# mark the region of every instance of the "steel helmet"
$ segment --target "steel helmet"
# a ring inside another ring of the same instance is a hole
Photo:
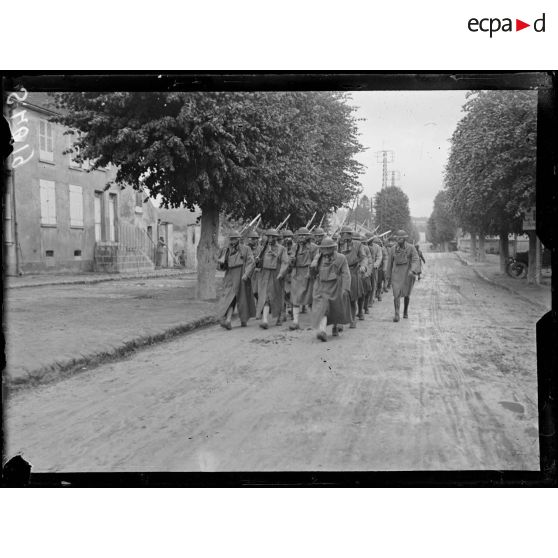
[[[346,233],[350,233],[351,235],[355,232],[350,226],[346,225],[342,227],[340,231],[340,234]]]
[[[311,234],[307,227],[301,227],[296,231],[296,235],[299,236],[308,236]]]
[[[396,238],[408,238],[408,235],[406,231],[402,229],[401,229],[397,231],[394,236]]]
[[[230,231],[228,236],[230,240],[231,239],[240,239],[241,237],[240,233],[238,231],[234,230]]]
[[[314,229],[313,234],[315,236],[325,236],[325,232],[321,227],[317,227],[319,228]]]
[[[320,246],[319,245],[320,250],[326,248],[333,248],[337,247],[337,243],[333,240],[333,238],[326,236],[323,240]]]
[[[270,229],[265,232],[266,236],[273,236],[278,237],[280,236],[278,231],[275,229]]]

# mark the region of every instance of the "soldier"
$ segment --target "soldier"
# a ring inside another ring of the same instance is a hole
[[[240,244],[241,235],[236,231],[232,231],[229,235],[229,241],[227,249],[222,249],[218,259],[218,267],[226,272],[223,282],[223,291],[218,308],[218,314],[221,318],[221,326],[229,330],[231,329],[231,321],[234,307],[237,306],[242,328],[246,327],[248,319],[257,315],[251,287],[250,277],[255,265],[254,257],[250,248]]]
[[[325,232],[321,227],[317,227],[313,232],[314,243],[318,246],[320,246],[325,236]]]
[[[419,257],[419,264],[418,281],[422,280],[421,279],[422,267],[422,263],[426,264],[425,263],[425,259],[421,250],[418,242],[415,243],[415,248]]]
[[[349,226],[342,226],[340,233],[341,240],[339,246],[339,252],[345,256],[351,273],[351,291],[350,295],[351,307],[351,318],[350,328],[356,328],[356,321],[357,307],[362,308],[364,292],[362,277],[366,271],[367,258],[361,242],[352,239],[353,231]]]
[[[380,240],[378,236],[372,236],[368,241],[368,245],[370,249],[371,253],[372,264],[371,281],[372,285],[371,304],[373,304],[374,298],[377,292],[377,287],[379,279],[379,271],[382,265],[383,256],[381,248],[379,245]]]
[[[353,232],[353,241],[360,241],[366,256],[366,272],[362,275],[363,295],[362,299],[359,299],[358,304],[358,316],[359,320],[364,320],[364,316],[363,312],[368,315],[370,309],[368,308],[372,286],[370,273],[372,268],[372,259],[370,250],[363,236],[356,232]]]
[[[284,286],[285,300],[282,315],[282,321],[287,321],[287,315],[292,317],[291,288],[291,267],[289,266],[287,273],[285,277]],[[293,233],[288,229],[281,230],[282,244],[286,249],[288,258],[289,258],[293,247]]]
[[[394,323],[399,321],[400,297],[404,297],[404,312],[403,317],[408,319],[408,309],[411,293],[419,267],[419,257],[413,245],[406,242],[407,234],[404,230],[398,230],[395,236],[396,244],[389,250],[389,259],[387,269],[387,276],[391,281],[393,291],[394,299],[395,314],[393,319]]]
[[[250,230],[246,238],[246,242],[247,246],[251,249],[253,254],[257,254],[259,250],[260,244],[260,237],[256,230]],[[258,297],[257,290],[257,281],[259,269],[255,267],[254,268],[250,278],[251,282],[251,286],[253,295],[257,302]]]
[[[342,329],[341,324],[352,322],[350,296],[351,276],[346,258],[336,251],[337,245],[333,239],[326,236],[320,246],[311,267],[312,274],[315,278],[313,291],[312,322],[313,327],[318,330],[317,338],[323,341],[327,341],[326,325],[332,324],[332,335],[337,337]]]
[[[296,248],[293,246],[290,259],[291,275],[291,300],[293,307],[293,323],[289,326],[291,330],[295,330],[300,329],[299,322],[300,306],[312,306],[312,300],[313,278],[310,277],[309,268],[315,257],[319,247],[311,241],[311,234],[306,227],[298,228],[296,233],[297,243]]]
[[[262,317],[261,328],[268,329],[269,325],[268,320],[270,311],[272,316],[276,318],[276,325],[281,325],[281,317],[284,301],[284,278],[287,272],[289,263],[287,255],[287,250],[277,242],[279,235],[276,229],[271,229],[266,232],[267,238],[255,262],[260,269],[258,276],[258,296],[257,315]]]
[[[376,293],[375,295],[378,301],[382,301],[382,292],[388,292],[385,288],[386,281],[385,280],[385,272],[387,268],[388,258],[388,253],[380,237],[376,236],[373,241],[379,248],[381,252],[382,256],[381,264],[377,271],[377,282]]]

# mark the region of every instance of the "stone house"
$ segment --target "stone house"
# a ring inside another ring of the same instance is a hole
[[[73,135],[65,133],[69,129],[51,120],[58,113],[51,97],[45,93],[20,91],[9,95],[6,103],[8,119],[14,140],[14,150],[10,158],[5,197],[4,228],[5,271],[12,275],[26,273],[103,271],[112,272],[153,269],[157,237],[166,229],[159,224],[158,209],[145,193],[114,183],[117,169],[111,166],[91,171],[89,163],[79,163],[74,160],[75,155],[63,152],[72,147]]]

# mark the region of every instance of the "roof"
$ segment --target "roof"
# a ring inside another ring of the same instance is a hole
[[[185,208],[176,208],[170,209],[158,208],[158,213],[159,217],[162,221],[166,221],[173,224],[176,227],[184,227],[197,224],[197,218],[201,215],[201,211],[191,211]]]
[[[64,111],[56,107],[55,101],[53,96],[47,92],[29,92],[24,102],[23,103],[33,108],[33,107],[49,111],[53,113],[63,113]]]

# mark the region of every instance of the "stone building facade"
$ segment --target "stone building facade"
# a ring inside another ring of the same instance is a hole
[[[51,120],[57,113],[51,97],[44,93],[16,92],[8,96],[6,106],[14,143],[5,197],[4,228],[5,270],[8,274],[60,272],[108,271],[113,272],[152,269],[159,227],[157,209],[147,195],[132,188],[113,183],[117,170],[113,167],[91,171],[88,163],[79,163],[74,160],[75,155],[66,152],[72,145],[73,135],[65,133],[69,129]]]

